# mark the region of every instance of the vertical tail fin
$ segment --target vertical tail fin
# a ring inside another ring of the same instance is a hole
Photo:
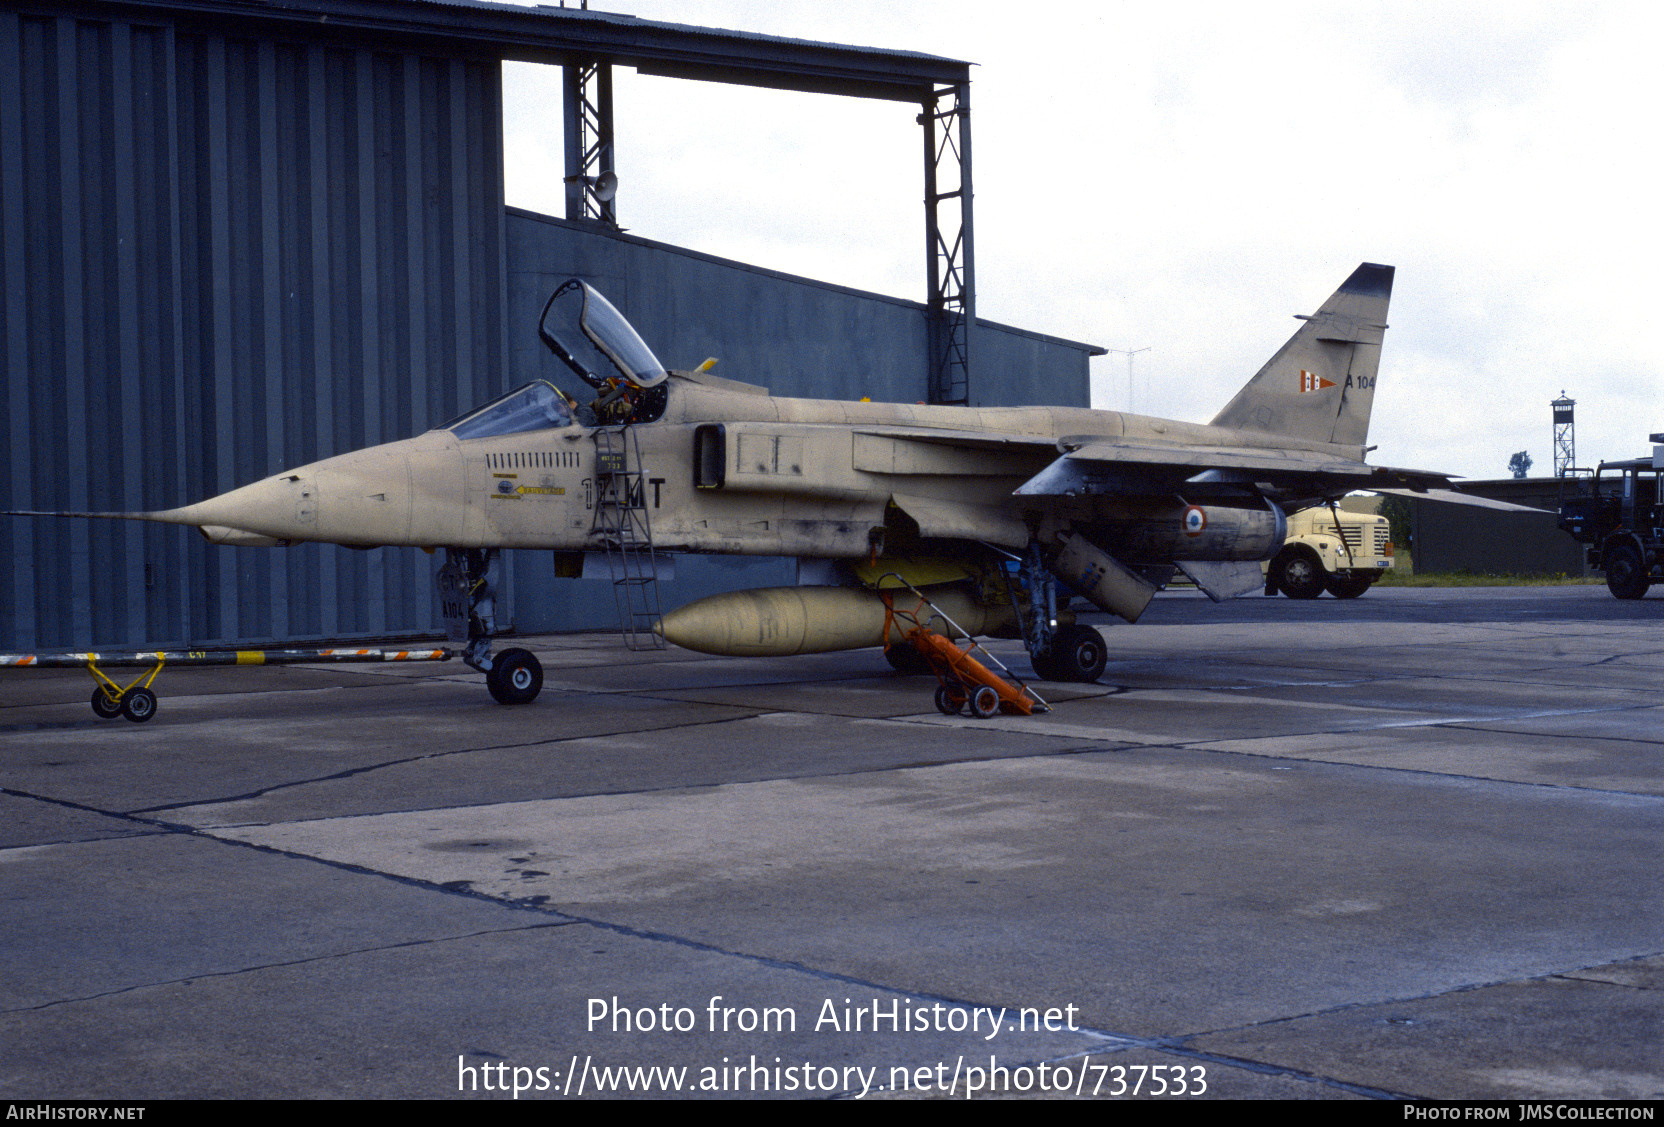
[[[1314,441],[1361,446],[1366,440],[1394,272],[1393,266],[1362,263],[1328,300],[1250,380],[1212,422],[1216,426],[1262,431]]]

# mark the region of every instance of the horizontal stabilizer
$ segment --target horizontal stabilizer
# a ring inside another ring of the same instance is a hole
[[[1548,510],[1501,501],[1458,492],[1453,490],[1432,488],[1421,491],[1405,489],[1374,488],[1373,493],[1453,504],[1505,512],[1534,513],[1548,512]]]

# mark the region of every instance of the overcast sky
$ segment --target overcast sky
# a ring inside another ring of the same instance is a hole
[[[753,2],[749,0],[594,0],[593,8],[654,19],[929,53],[971,61],[978,308],[985,318],[1116,349],[1135,349],[1138,412],[1205,422],[1361,260],[1399,268],[1370,438],[1377,463],[1504,477],[1510,453],[1526,449],[1544,475],[1552,468],[1550,401],[1564,389],[1577,400],[1578,464],[1645,453],[1648,433],[1664,430],[1660,401],[1664,180],[1658,175],[1664,7],[1638,3],[1147,3]],[[925,289],[921,138],[912,106],[653,78],[622,68],[615,73],[619,222],[635,234],[800,274],[922,301]],[[557,214],[562,211],[558,70],[511,64],[505,74],[508,202]],[[1094,406],[1128,408],[1128,361],[1116,354],[1092,361]]]

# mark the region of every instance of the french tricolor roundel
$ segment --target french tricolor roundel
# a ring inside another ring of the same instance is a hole
[[[1319,390],[1335,386],[1335,382],[1322,378],[1318,374],[1308,370],[1300,370],[1300,389],[1301,393]]]
[[[1186,508],[1182,518],[1183,527],[1186,535],[1193,537],[1199,536],[1205,529],[1207,522],[1206,512],[1201,508],[1193,505]]]

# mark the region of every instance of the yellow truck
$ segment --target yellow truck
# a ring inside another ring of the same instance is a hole
[[[1284,546],[1268,563],[1265,593],[1270,596],[1280,592],[1293,599],[1313,599],[1327,590],[1337,598],[1354,598],[1364,593],[1377,578],[1394,564],[1394,550],[1387,517],[1320,506],[1289,514]]]

